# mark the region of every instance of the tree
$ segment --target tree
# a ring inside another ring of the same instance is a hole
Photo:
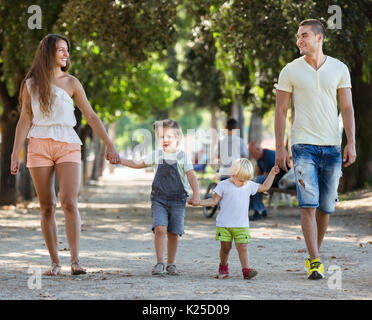
[[[107,56],[114,55],[118,53],[125,59],[125,62],[140,62],[147,59],[148,53],[155,52],[162,52],[169,44],[173,42],[173,37],[175,33],[173,23],[176,16],[177,0],[164,0],[160,1],[154,0],[123,1],[101,0],[69,0],[63,9],[60,19],[60,23],[65,28],[68,35],[72,40],[93,40]]]
[[[11,0],[3,0],[0,4],[0,15],[8,19],[0,19],[0,97],[3,108],[1,117],[2,137],[0,199],[0,204],[16,204],[15,177],[10,174],[10,157],[12,150],[16,125],[19,116],[18,105],[18,96],[20,84],[31,64],[34,53],[39,42],[46,33],[58,33],[65,34],[75,44],[93,46],[92,50],[101,50],[104,56],[103,66],[108,62],[118,70],[118,58],[122,65],[135,64],[146,60],[153,50],[162,53],[162,49],[172,41],[172,23],[178,1],[138,1],[131,3],[123,3],[119,1],[79,1],[73,0],[67,1],[36,1],[42,12],[42,29],[28,29],[27,22],[29,16],[27,12],[28,6],[36,2],[26,1],[15,6]],[[115,68],[111,68],[111,74],[104,74],[103,78],[91,81],[93,90],[95,85],[101,84],[105,77],[110,76]],[[86,60],[103,57],[86,57],[82,52],[82,60]],[[101,98],[92,95],[92,102],[97,101]],[[94,68],[95,75],[103,69]],[[108,117],[116,114],[112,111]],[[99,103],[92,103],[98,107]],[[113,99],[118,97],[113,94]],[[123,105],[114,105],[120,107]]]
[[[329,17],[328,8],[336,2],[325,1],[302,1],[296,0],[286,1],[272,0],[270,1],[237,1],[229,2],[220,8],[220,13],[215,20],[221,41],[227,52],[234,55],[236,62],[242,65],[240,57],[246,57],[252,62],[248,64],[251,71],[252,85],[256,85],[263,90],[261,95],[263,111],[274,107],[275,92],[274,87],[281,69],[284,65],[299,56],[295,43],[295,36],[300,21],[309,18],[316,18],[323,22],[326,27]],[[372,70],[371,66],[372,56],[372,0],[353,1],[349,0],[336,1],[338,6],[342,9],[342,29],[328,29],[324,49],[325,53],[340,59],[348,65],[351,72],[353,98],[355,111],[356,127],[357,164],[343,170],[342,192],[361,187],[371,182],[372,172],[372,142],[370,138],[372,134],[372,128],[367,122],[372,116],[372,110],[370,106],[372,95]]]
[[[216,128],[216,123],[215,114],[217,109],[222,109],[221,100],[223,96],[222,91],[223,77],[222,72],[217,69],[216,64],[216,49],[212,31],[210,27],[210,21],[208,18],[209,11],[205,11],[201,16],[195,18],[195,23],[192,29],[187,42],[184,55],[184,60],[182,61],[183,69],[179,78],[186,80],[191,92],[193,92],[195,102],[198,107],[206,107],[211,111],[212,117],[212,127]]]
[[[36,48],[40,40],[46,32],[50,32],[59,12],[60,12],[63,1],[37,1],[44,12],[48,11],[48,15],[43,18],[42,23],[43,29],[28,29],[28,20],[32,14],[28,14],[28,7],[36,2],[27,1],[16,5],[10,0],[0,2],[0,16],[7,19],[0,19],[0,99],[3,109],[0,120],[1,132],[2,137],[0,167],[1,167],[0,196],[0,204],[15,204],[16,200],[16,178],[10,174],[10,161],[14,138],[16,125],[19,117],[18,102],[19,88],[27,70],[30,66]]]

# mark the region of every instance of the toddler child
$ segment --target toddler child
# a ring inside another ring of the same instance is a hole
[[[251,181],[254,173],[252,163],[247,159],[241,158],[234,160],[230,168],[230,178],[226,180],[219,182],[214,191],[213,197],[209,199],[201,200],[197,203],[189,203],[193,205],[208,206],[214,206],[220,203],[220,211],[216,219],[216,240],[220,240],[220,253],[219,278],[225,278],[229,276],[228,265],[228,258],[232,245],[232,240],[234,240],[241,264],[244,279],[250,279],[257,275],[257,271],[253,268],[249,268],[247,246],[250,241],[249,219],[248,215],[250,196],[258,192],[264,192],[269,190],[273,182],[275,175],[279,173],[279,168],[276,164],[271,170],[265,181],[261,184]]]

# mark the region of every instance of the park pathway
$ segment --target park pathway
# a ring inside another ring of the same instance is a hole
[[[300,225],[300,216],[297,208],[280,207],[276,216],[260,221],[251,222],[252,241],[249,246],[250,263],[258,270],[258,276],[250,281],[242,281],[240,264],[235,248],[231,254],[229,262],[231,277],[223,281],[214,278],[218,269],[219,243],[214,240],[215,218],[209,219],[204,217],[200,208],[187,207],[185,232],[180,241],[176,264],[181,274],[176,277],[153,277],[150,273],[155,261],[149,197],[153,172],[116,167],[114,176],[107,174],[97,182],[81,189],[79,207],[82,218],[81,257],[82,265],[88,269],[89,275],[71,276],[69,272],[69,251],[64,231],[64,218],[61,209],[57,208],[57,221],[59,229],[59,250],[63,267],[61,276],[37,278],[39,272],[45,270],[49,264],[49,258],[41,234],[37,202],[0,208],[0,299],[130,299],[222,300],[229,299],[239,300],[284,299],[372,299],[372,283],[371,190],[360,193],[356,199],[342,202],[333,216],[321,252],[321,257],[329,271],[325,279],[318,281],[307,280],[303,268],[306,252]]]

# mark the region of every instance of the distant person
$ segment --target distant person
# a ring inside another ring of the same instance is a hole
[[[202,147],[197,153],[194,157],[195,162],[194,166],[194,170],[197,172],[204,172],[206,168],[208,159],[207,156],[205,147]]]
[[[219,173],[220,177],[220,181],[230,178],[230,168],[233,161],[240,158],[248,158],[249,155],[247,147],[243,139],[234,132],[238,127],[238,123],[236,119],[232,118],[227,120],[225,128],[227,131],[227,135],[223,136],[220,140],[218,144],[218,149],[217,153],[220,160],[220,169]]]
[[[59,197],[65,217],[66,234],[70,250],[71,260],[71,271],[73,275],[85,274],[87,270],[81,267],[79,259],[81,220],[78,208],[78,194],[80,185],[81,155],[81,141],[73,128],[76,124],[74,113],[74,101],[95,133],[102,139],[106,146],[106,159],[113,163],[117,163],[120,159],[113,143],[109,138],[102,123],[90,105],[85,93],[84,89],[78,79],[67,73],[70,65],[70,42],[63,35],[49,34],[42,39],[38,46],[32,66],[22,83],[20,90],[20,99],[21,113],[16,129],[14,144],[11,159],[11,173],[15,175],[19,172],[20,165],[18,155],[26,139],[29,138],[27,157],[27,162],[40,204],[41,218],[41,227],[46,245],[51,259],[51,266],[43,275],[54,276],[60,273],[61,265],[58,253],[57,227],[55,214],[56,208],[56,198],[54,184],[54,170],[56,170],[59,186]]]
[[[229,171],[230,178],[222,181],[214,189],[213,198],[202,200],[190,204],[194,205],[205,206],[215,206],[220,203],[220,211],[217,216],[216,221],[216,240],[220,240],[220,252],[219,277],[224,278],[229,276],[228,259],[232,246],[232,241],[234,240],[241,264],[242,268],[243,279],[249,280],[257,275],[257,271],[253,268],[249,268],[248,250],[247,250],[250,239],[249,218],[247,213],[249,208],[250,196],[258,192],[264,192],[270,189],[273,182],[275,175],[279,173],[279,166],[274,166],[271,170],[262,185],[252,181],[253,173],[253,167],[251,162],[247,159],[242,158],[234,160]]]
[[[184,223],[186,202],[190,185],[193,192],[193,196],[189,201],[191,204],[200,200],[199,189],[198,183],[193,168],[193,164],[185,151],[178,148],[182,137],[182,131],[180,125],[175,121],[168,119],[160,121],[156,121],[153,126],[157,139],[160,144],[160,148],[149,154],[144,159],[139,161],[122,159],[120,163],[125,166],[133,168],[145,168],[149,166],[156,166],[156,172],[152,185],[151,198],[151,205],[153,222],[152,229],[155,235],[154,242],[157,262],[152,271],[152,275],[159,276],[166,274],[173,275],[179,275],[175,262],[178,244],[178,237],[184,233]],[[167,266],[164,262],[165,234],[169,242],[167,242]]]
[[[315,19],[303,20],[299,25],[297,33],[297,46],[302,56],[287,64],[280,73],[277,88],[275,122],[276,152],[276,162],[284,171],[289,163],[289,157],[284,145],[284,140],[287,112],[292,98],[294,103],[295,117],[292,129],[292,152],[298,201],[301,212],[301,225],[309,255],[305,262],[308,279],[314,280],[324,278],[324,267],[319,257],[319,251],[328,226],[330,214],[334,212],[338,197],[337,193],[343,160],[345,168],[356,161],[355,136],[355,124],[351,90],[350,74],[346,65],[337,59],[324,55],[322,48],[325,36],[325,29],[322,23]],[[338,112],[338,106],[342,117],[347,139],[342,158],[341,151],[341,138],[339,133]]]
[[[275,164],[275,151],[265,148],[261,148],[255,141],[251,141],[249,145],[249,152],[251,157],[256,160],[257,163],[254,181],[258,183],[263,183],[267,177],[271,169]],[[254,215],[249,219],[253,221],[262,219],[267,217],[267,212],[265,207],[263,203],[263,193],[259,192],[252,196],[252,201],[251,206],[254,210]],[[276,175],[273,183],[273,187],[278,187],[278,183],[281,177],[286,173],[284,170],[280,169],[280,173]]]

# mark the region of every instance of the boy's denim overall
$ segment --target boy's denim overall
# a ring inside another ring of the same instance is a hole
[[[159,150],[159,162],[155,177],[152,184],[152,190],[151,195],[153,224],[152,231],[157,226],[166,226],[168,232],[181,235],[184,233],[184,222],[186,202],[188,195],[181,180],[177,166],[177,162],[185,157],[183,151],[178,153],[176,161],[166,161],[163,156],[163,151]]]

